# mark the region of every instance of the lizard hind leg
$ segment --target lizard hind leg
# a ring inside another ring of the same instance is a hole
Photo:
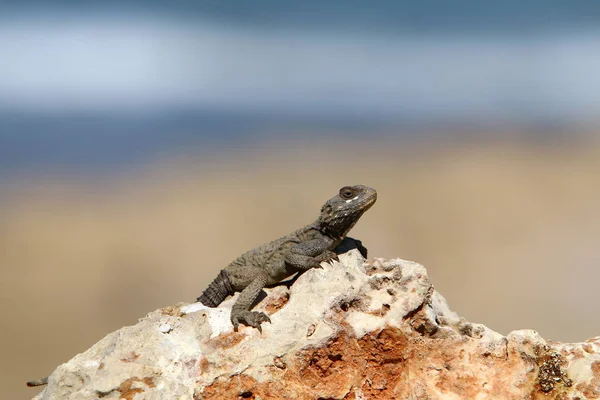
[[[239,297],[236,301],[232,308],[230,318],[235,331],[238,331],[239,322],[255,328],[262,333],[261,322],[271,322],[270,318],[265,313],[253,311],[249,311],[252,305],[259,294],[266,284],[268,279],[268,275],[264,271],[260,271],[247,287],[242,290]]]
[[[233,294],[234,290],[229,277],[224,269],[219,274],[197,300],[199,302],[208,307],[216,307],[225,300],[228,296]]]

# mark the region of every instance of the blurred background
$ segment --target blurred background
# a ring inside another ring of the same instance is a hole
[[[399,257],[424,263],[435,286],[460,315],[504,333],[521,328],[537,329],[543,337],[560,341],[581,341],[599,334],[600,222],[600,5],[597,1],[507,0],[500,2],[462,1],[252,1],[28,1],[0,3],[0,308],[2,313],[0,383],[7,398],[28,398],[38,391],[25,388],[25,381],[43,376],[107,334],[161,306],[194,300],[223,267],[244,251],[314,220],[322,203],[346,184],[367,184],[379,190],[379,200],[352,231],[369,247],[371,257]]]

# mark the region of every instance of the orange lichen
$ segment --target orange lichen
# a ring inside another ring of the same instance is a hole
[[[240,332],[230,332],[228,333],[224,333],[217,336],[216,338],[212,339],[212,344],[216,347],[223,349],[227,349],[235,346],[241,342],[247,336]]]
[[[151,388],[155,387],[153,378],[149,377],[141,378],[133,377],[122,382],[116,390],[120,393],[120,400],[133,400],[136,394],[145,392],[143,388],[137,387],[133,387],[136,382],[140,382]]]
[[[290,297],[289,292],[284,292],[281,296],[269,298],[265,307],[265,312],[270,315],[271,315],[283,308],[288,302]]]

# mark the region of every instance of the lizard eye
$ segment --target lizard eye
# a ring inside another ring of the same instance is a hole
[[[344,199],[350,199],[354,197],[355,195],[355,194],[354,190],[350,187],[342,187],[344,188],[340,189],[339,195]]]

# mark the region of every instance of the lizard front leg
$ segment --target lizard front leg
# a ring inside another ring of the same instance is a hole
[[[250,311],[250,308],[257,297],[266,284],[268,279],[267,272],[261,271],[252,281],[247,287],[242,290],[239,297],[232,308],[230,318],[235,331],[237,331],[240,322],[258,329],[262,334],[261,322],[271,322],[270,318],[265,314],[261,312],[256,312]]]
[[[297,244],[289,249],[285,256],[285,260],[286,264],[290,265],[299,270],[304,271],[313,268],[319,268],[321,262],[333,260],[337,260],[337,254],[329,249],[333,242],[330,238],[319,238],[300,243]]]

